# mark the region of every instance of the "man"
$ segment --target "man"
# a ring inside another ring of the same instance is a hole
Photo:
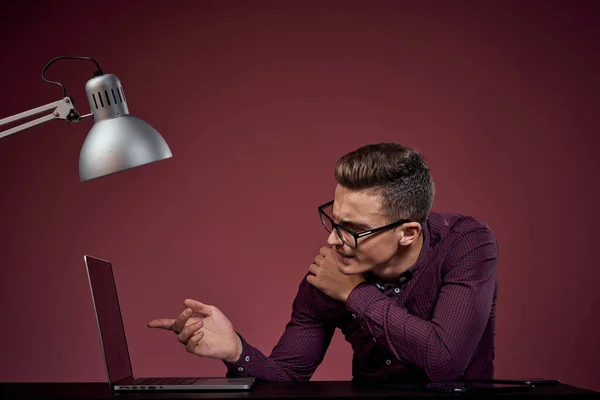
[[[322,223],[330,233],[327,247],[322,247],[301,284],[293,304],[291,319],[269,358],[252,346],[236,333],[232,324],[218,308],[189,299],[184,302],[186,308],[177,318],[150,321],[149,327],[173,330],[189,352],[201,356],[224,360],[228,376],[251,376],[270,381],[308,380],[321,362],[336,328],[340,328],[354,351],[352,370],[354,379],[369,381],[432,381],[493,378],[495,322],[497,243],[488,226],[477,219],[456,214],[431,212],[435,189],[428,167],[418,152],[399,144],[381,143],[364,146],[342,157],[334,168],[337,184],[334,200],[319,207]]]

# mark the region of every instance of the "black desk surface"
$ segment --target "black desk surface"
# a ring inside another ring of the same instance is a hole
[[[564,384],[554,386],[538,387],[526,392],[469,394],[445,394],[372,386],[359,386],[349,381],[315,381],[311,382],[283,383],[257,382],[252,390],[248,392],[160,392],[112,393],[107,383],[98,382],[88,383],[0,383],[0,398],[4,400],[15,399],[132,399],[271,399],[279,398],[288,399],[362,399],[385,398],[419,399],[435,397],[466,397],[470,399],[495,397],[510,398],[524,397],[529,398],[581,397],[588,398],[600,398],[600,393]]]

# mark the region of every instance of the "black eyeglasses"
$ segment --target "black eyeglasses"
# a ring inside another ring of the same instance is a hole
[[[390,229],[408,222],[414,222],[411,220],[403,219],[384,226],[359,233],[354,232],[345,228],[334,222],[332,217],[327,214],[325,210],[333,205],[334,201],[331,201],[318,207],[318,209],[321,221],[326,230],[331,233],[335,229],[339,238],[348,246],[355,249],[358,247],[358,239],[375,233]]]

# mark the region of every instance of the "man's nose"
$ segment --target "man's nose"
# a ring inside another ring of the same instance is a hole
[[[343,242],[340,238],[338,234],[336,229],[332,229],[329,236],[327,240],[327,243],[331,246],[343,246],[344,244]]]

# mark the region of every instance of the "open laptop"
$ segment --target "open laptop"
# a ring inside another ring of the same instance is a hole
[[[247,391],[251,389],[255,381],[254,377],[218,378],[190,377],[168,378],[137,378],[133,376],[128,347],[112,269],[112,264],[108,261],[87,255],[85,254],[84,259],[88,275],[106,369],[110,386],[114,391],[165,391],[169,390],[184,391]]]

